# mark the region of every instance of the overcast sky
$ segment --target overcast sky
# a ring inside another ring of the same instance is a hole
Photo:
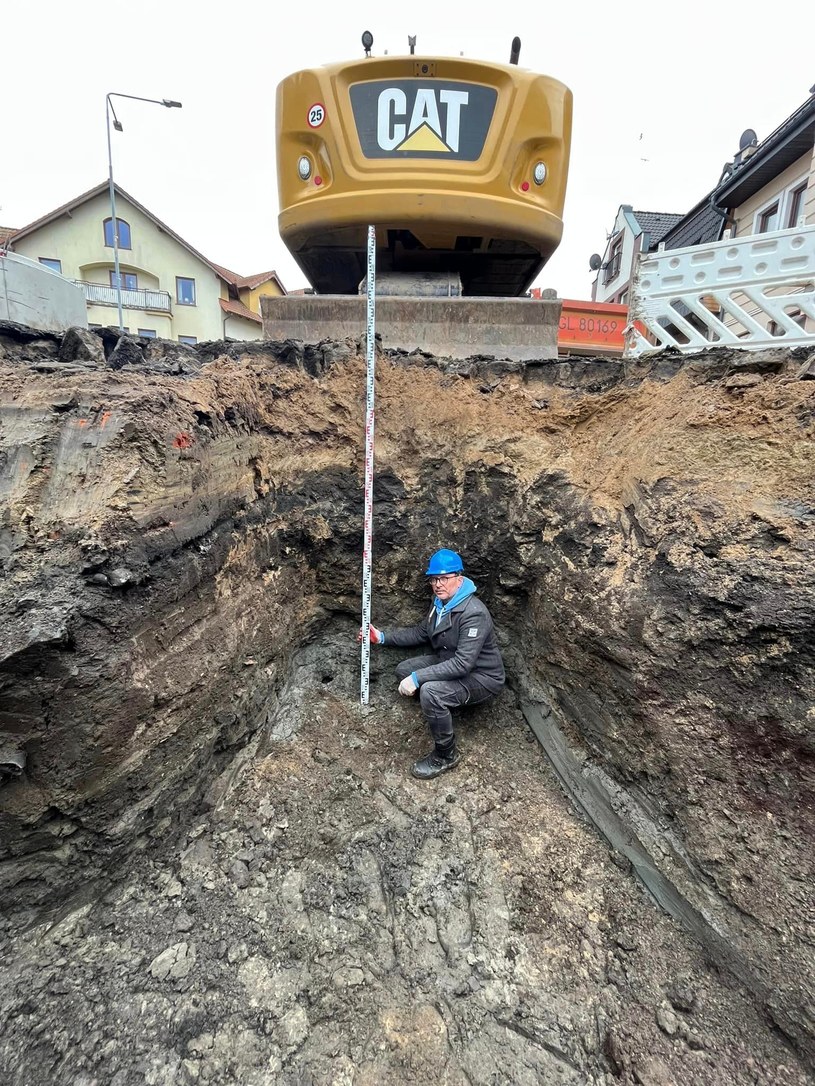
[[[417,52],[508,62],[512,36],[522,37],[521,66],[562,80],[574,93],[574,130],[563,242],[538,280],[564,297],[588,298],[591,290],[590,253],[602,251],[620,202],[649,211],[684,212],[710,190],[747,127],[763,138],[805,100],[815,80],[815,6],[808,0],[790,0],[774,5],[693,0],[675,4],[621,0],[616,3],[446,3],[414,0],[410,4],[246,1],[235,5],[171,0],[79,5],[59,0],[6,0],[0,20],[3,83],[0,167],[0,225],[21,227],[107,178],[105,95],[110,91],[183,101],[182,111],[120,100],[116,108],[125,130],[114,134],[114,175],[119,184],[209,259],[246,275],[274,267],[289,290],[306,282],[278,236],[274,141],[276,83],[295,70],[362,56],[360,35],[367,28],[375,35],[374,53],[407,53],[407,35],[418,35]]]

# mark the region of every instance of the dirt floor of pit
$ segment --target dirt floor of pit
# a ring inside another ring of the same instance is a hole
[[[181,847],[144,852],[104,896],[53,921],[4,938],[0,1009],[0,1064],[3,1086],[170,1086],[199,1083],[250,1086],[424,1086],[525,1086],[534,1084],[680,1086],[763,1084],[795,1086],[811,1080],[739,988],[706,964],[697,946],[657,909],[565,798],[509,692],[458,721],[464,757],[460,768],[432,783],[415,782],[406,771],[428,745],[416,704],[398,697],[390,672],[398,654],[376,650],[370,708],[357,706],[358,658],[350,637],[332,651],[313,644],[302,653],[262,748],[217,808],[195,818]]]

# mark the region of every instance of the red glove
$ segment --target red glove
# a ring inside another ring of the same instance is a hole
[[[380,631],[372,625],[370,625],[370,640],[372,644],[378,644],[382,643],[383,639],[381,631]],[[360,627],[357,637],[357,642],[362,642],[363,638],[363,631]]]

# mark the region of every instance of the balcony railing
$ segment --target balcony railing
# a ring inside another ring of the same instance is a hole
[[[171,295],[165,291],[145,289],[122,289],[121,295],[123,308],[131,309],[157,311],[171,313]],[[84,290],[86,301],[91,304],[116,307],[118,303],[118,293],[116,288],[112,286],[82,281],[74,281]]]
[[[615,251],[611,256],[608,262],[604,267],[603,286],[614,280],[620,271],[622,259],[622,248]]]

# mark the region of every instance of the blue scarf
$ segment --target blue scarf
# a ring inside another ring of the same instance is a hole
[[[477,589],[473,581],[465,577],[459,589],[456,593],[447,603],[443,603],[437,596],[434,596],[433,603],[436,613],[436,625],[444,615],[450,611],[458,604],[462,602],[477,591]]]

